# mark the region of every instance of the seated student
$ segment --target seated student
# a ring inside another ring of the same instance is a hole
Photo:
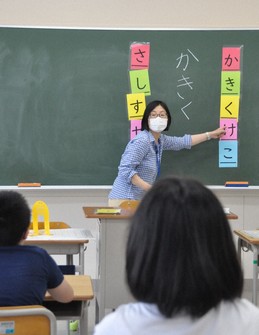
[[[170,177],[157,181],[144,197],[133,216],[127,244],[126,261],[126,272],[129,289],[138,302],[122,305],[114,312],[106,316],[95,328],[94,335],[158,335],[166,334],[175,335],[241,335],[245,334],[254,335],[259,335],[259,309],[247,300],[241,298],[243,286],[243,277],[228,221],[220,202],[213,193],[199,182],[194,180]]]
[[[30,209],[24,197],[17,192],[13,191],[1,191],[0,194],[0,306],[29,305],[42,304],[47,290],[52,295],[55,300],[65,303],[71,301],[74,295],[72,287],[68,284],[59,268],[51,256],[43,249],[36,246],[30,246],[22,245],[28,234],[31,214]]]

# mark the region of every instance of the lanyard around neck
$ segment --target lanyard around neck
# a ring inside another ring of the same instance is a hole
[[[160,175],[160,145],[156,144],[154,145],[155,149],[156,157],[157,173],[157,177],[161,176]]]

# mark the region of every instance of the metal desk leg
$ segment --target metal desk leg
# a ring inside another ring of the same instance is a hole
[[[66,261],[67,265],[73,265],[73,255],[72,254],[68,254],[67,256],[66,254]]]
[[[80,322],[80,335],[87,335],[88,333],[88,309],[89,301],[84,301],[83,303],[82,301],[82,306]]]
[[[79,258],[79,266],[76,266],[76,271],[83,275],[84,273],[84,244],[80,244],[79,247],[79,254],[78,252]],[[74,265],[73,258],[73,254],[67,254],[66,257],[66,264],[69,265]]]
[[[99,314],[100,314],[99,309],[98,299],[96,297],[95,302],[95,324],[99,323],[100,319]]]
[[[257,286],[258,268],[258,251],[257,246],[251,245],[253,253],[253,288],[252,301],[257,307]]]
[[[241,266],[241,251],[242,241],[239,237],[238,240],[238,247],[237,249],[238,259]]]
[[[79,263],[80,269],[79,274],[83,275],[84,273],[84,244],[81,244],[80,246],[79,259]]]

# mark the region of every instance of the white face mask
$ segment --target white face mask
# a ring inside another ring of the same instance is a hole
[[[162,132],[165,128],[166,130],[168,120],[164,118],[158,117],[154,118],[150,118],[149,121],[149,127],[152,131],[157,132]]]

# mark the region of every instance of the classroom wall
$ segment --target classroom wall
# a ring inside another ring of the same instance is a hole
[[[254,28],[258,27],[259,15],[259,3],[257,0],[242,1],[227,0],[229,1],[220,0],[216,1],[208,0],[185,0],[181,1],[167,0],[152,1],[147,0],[61,0],[0,0],[0,25],[50,26],[63,27],[98,27],[121,28]]]

